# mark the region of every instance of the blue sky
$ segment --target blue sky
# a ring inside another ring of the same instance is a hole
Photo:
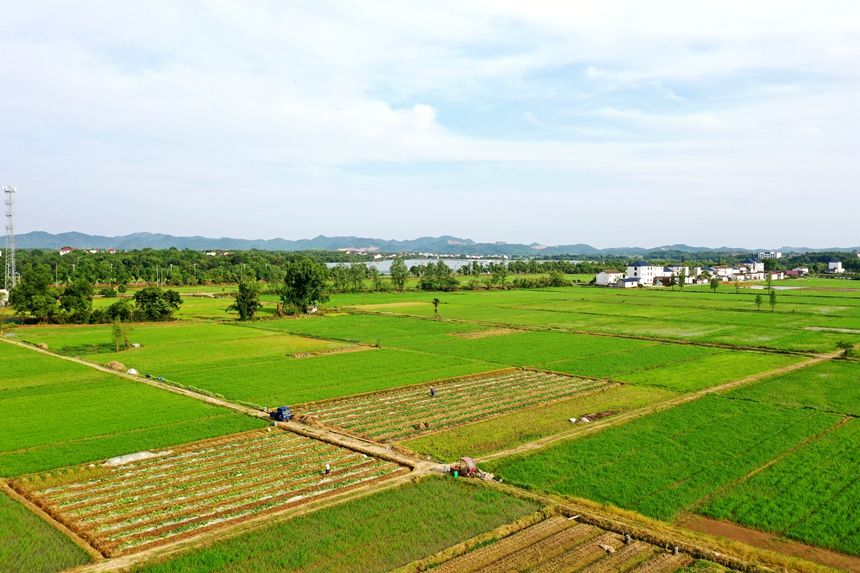
[[[186,235],[300,239],[322,234],[401,238],[448,234],[477,240],[556,244],[588,243],[598,247],[682,243],[706,246],[853,246],[860,243],[860,142],[858,136],[860,9],[857,2],[544,2],[540,1],[374,2],[80,2],[66,5],[35,0],[0,5],[0,183],[18,186],[18,231],[76,231],[110,235],[146,231]]]

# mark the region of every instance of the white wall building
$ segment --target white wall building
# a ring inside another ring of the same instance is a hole
[[[833,274],[844,273],[844,270],[840,261],[834,259],[834,260],[829,261],[828,265],[827,274]]]
[[[654,266],[642,261],[637,262],[627,266],[627,278],[639,278],[644,286],[652,286],[656,277],[664,276],[665,271],[663,266]]]
[[[618,281],[624,277],[623,273],[621,271],[613,270],[606,270],[596,274],[595,284],[598,286],[614,286]]]
[[[763,272],[765,269],[764,263],[758,260],[752,259],[745,259],[738,265],[741,267],[745,267],[748,269],[747,273],[752,273]]]
[[[761,259],[778,259],[782,257],[782,253],[780,252],[762,252],[758,253],[758,258]]]

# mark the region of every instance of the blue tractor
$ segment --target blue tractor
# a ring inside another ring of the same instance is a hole
[[[269,412],[270,418],[277,421],[285,422],[291,420],[292,416],[291,409],[287,406],[280,406],[275,411]]]

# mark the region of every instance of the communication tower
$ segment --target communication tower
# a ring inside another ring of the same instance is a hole
[[[4,286],[6,290],[17,287],[17,278],[15,256],[14,233],[13,211],[15,187],[5,186],[4,191],[6,196],[5,200],[6,208],[6,231],[5,256],[5,279]]]

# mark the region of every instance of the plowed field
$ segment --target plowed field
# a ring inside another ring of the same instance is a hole
[[[244,518],[384,479],[406,470],[398,465],[284,431],[270,429],[253,431],[189,445],[164,456],[122,466],[101,477],[40,489],[38,477],[23,478],[15,484],[46,511],[78,533],[105,554],[111,556],[163,543]],[[332,472],[326,476],[323,470],[328,462]]]
[[[419,385],[358,396],[300,405],[294,409],[297,414],[314,414],[327,424],[340,427],[378,441],[388,442],[403,439],[539,404],[551,402],[608,386],[606,381],[581,378],[530,370],[509,369],[483,375],[469,376],[434,383],[435,396],[430,395],[430,385]]]
[[[634,541],[627,546],[620,535],[556,516],[521,531],[494,543],[442,563],[434,572],[443,573],[481,573],[523,571],[535,573],[555,573],[571,571],[594,573],[624,572],[649,573],[671,573],[691,563],[693,559],[686,554],[673,555],[646,543]]]

